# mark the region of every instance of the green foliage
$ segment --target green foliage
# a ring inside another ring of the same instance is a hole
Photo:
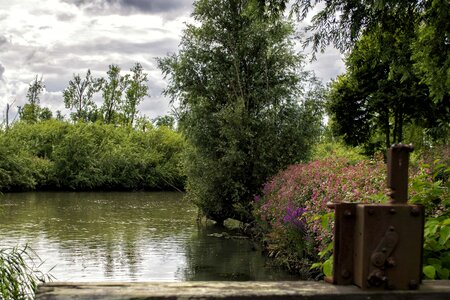
[[[422,164],[417,176],[412,181],[412,196],[410,200],[411,203],[420,204],[425,207],[426,215],[424,237],[424,264],[423,271],[427,279],[449,279],[450,265],[450,183],[450,170],[448,156],[447,161],[438,159],[430,164]]]
[[[11,191],[41,189],[71,189],[82,190],[115,189],[137,190],[144,189],[152,190],[177,189],[184,189],[184,179],[181,166],[182,153],[185,147],[184,139],[177,133],[166,127],[156,128],[148,127],[146,131],[136,130],[129,127],[116,127],[112,125],[92,123],[79,123],[73,124],[55,120],[50,120],[32,124],[18,122],[6,132],[0,133],[0,191]]]
[[[180,104],[177,112],[180,127],[191,146],[187,154],[185,167],[188,178],[187,187],[188,197],[197,204],[208,217],[220,222],[229,217],[249,220],[249,200],[260,188],[265,179],[291,163],[307,159],[320,129],[322,90],[309,74],[302,69],[302,57],[294,53],[293,26],[281,17],[268,20],[261,16],[254,0],[200,0],[195,2],[193,16],[197,25],[188,25],[183,36],[179,53],[159,60],[159,65],[165,76],[169,77],[169,84],[165,93]],[[303,90],[302,84],[309,82],[312,88]]]
[[[70,115],[74,121],[88,121],[91,114],[95,109],[95,104],[92,98],[94,94],[100,90],[101,86],[101,80],[93,78],[89,69],[88,69],[86,74],[85,79],[81,79],[79,74],[74,75],[73,79],[69,81],[69,86],[64,90],[63,95],[65,107],[71,109],[75,109],[75,112]]]
[[[324,275],[328,277],[332,276],[333,264],[333,260],[332,251],[334,243],[332,241],[326,248],[318,253],[319,255],[320,262],[317,262],[311,265],[311,269],[319,268]]]
[[[11,143],[7,137],[2,133],[0,133],[0,191],[20,190],[33,189],[36,183],[33,176],[32,163],[32,155],[31,155],[17,143]]]
[[[103,97],[103,104],[101,110],[103,114],[103,121],[107,124],[118,124],[120,121],[120,115],[119,111],[123,103],[123,94],[126,89],[128,85],[128,81],[129,75],[124,76],[120,75],[121,70],[118,65],[110,65],[107,72],[108,78],[102,80],[101,89]]]
[[[125,101],[123,105],[124,124],[132,126],[136,117],[137,112],[137,106],[143,101],[144,97],[148,96],[149,90],[147,83],[148,81],[147,77],[149,75],[145,73],[144,74],[142,65],[140,63],[136,63],[130,70],[132,75],[129,78],[128,85],[127,89],[125,93]]]
[[[364,150],[356,147],[350,147],[340,142],[321,142],[314,147],[313,152],[312,160],[317,160],[336,157],[340,158],[342,157],[348,159],[350,164],[355,164],[365,158],[365,157],[362,153]]]
[[[416,28],[417,38],[412,45],[413,49],[413,57],[416,69],[421,76],[423,82],[429,86],[430,93],[435,102],[442,102],[447,103],[447,109],[448,109],[450,90],[450,48],[449,44],[450,34],[450,2],[446,0],[430,0],[425,1],[420,23]],[[449,125],[447,123],[447,131]]]
[[[44,90],[45,86],[43,82],[43,78],[38,79],[38,76],[36,75],[35,79],[30,83],[27,91],[27,95],[28,103],[23,106],[25,107],[19,108],[19,114],[21,119],[27,122],[32,123],[39,122],[41,109],[39,105],[40,103],[40,93]],[[43,116],[44,118],[48,117],[48,112],[44,112]]]
[[[35,264],[36,258],[36,254],[27,246],[22,248],[0,249],[0,298],[5,300],[20,299],[34,299],[35,292],[39,283],[43,283],[51,279],[50,275],[42,273]]]
[[[297,0],[292,3],[292,11],[302,21],[311,17],[311,23],[306,29],[310,34],[305,44],[311,44],[313,49],[313,58],[318,50],[324,50],[326,46],[332,44],[342,52],[349,54],[346,60],[347,72],[333,83],[330,109],[334,122],[336,132],[343,136],[345,141],[351,145],[365,144],[367,153],[372,153],[379,148],[386,148],[392,143],[403,141],[403,129],[410,124],[424,128],[427,135],[440,142],[448,140],[450,128],[450,50],[449,42],[450,34],[449,16],[450,5],[448,0],[420,0],[408,1],[386,0],[365,0],[359,1],[337,0],[325,1]],[[259,0],[259,7],[267,16],[278,15],[286,6],[288,0]]]
[[[156,119],[155,124],[155,125],[159,127],[164,126],[168,127],[169,128],[173,129],[175,125],[175,121],[174,117],[166,115],[167,116],[160,116]]]
[[[42,107],[38,106],[40,105],[27,103],[23,107],[19,108],[19,112],[20,120],[27,123],[35,123],[52,119],[53,115],[50,109],[46,107]]]
[[[364,36],[359,39],[346,59],[347,72],[336,79],[331,85],[327,107],[331,117],[334,131],[343,138],[346,143],[352,145],[365,145],[367,152],[372,153],[376,150],[385,149],[393,143],[397,143],[405,140],[405,128],[411,124],[419,131],[427,129],[429,133],[434,132],[433,138],[441,138],[434,129],[439,127],[439,118],[446,121],[450,116],[439,103],[435,103],[430,96],[427,88],[415,74],[413,65],[410,59],[411,53],[409,49],[413,33],[408,29],[399,30],[398,26],[395,31],[389,31],[381,26],[378,30]]]
[[[36,74],[35,80],[30,83],[28,88],[26,97],[27,97],[29,104],[34,105],[39,105],[40,101],[40,93],[44,90],[45,86],[43,81],[43,77],[41,76],[40,80]]]

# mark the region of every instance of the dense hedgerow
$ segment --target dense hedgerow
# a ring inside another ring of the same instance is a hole
[[[281,172],[264,185],[262,196],[256,196],[254,202],[254,215],[257,221],[257,228],[270,256],[275,257],[277,262],[296,272],[305,273],[310,277],[319,274],[309,270],[313,262],[323,261],[330,256],[333,224],[333,212],[325,205],[330,202],[375,202],[386,201],[386,167],[382,156],[371,159],[361,159],[357,162],[344,156],[328,157],[305,164],[293,165]],[[423,157],[415,160],[416,167],[411,169],[411,202],[424,204],[427,208],[425,231],[425,273],[428,278],[447,278],[450,267],[450,206],[448,173],[448,155],[447,161],[427,159],[432,164],[426,164]],[[448,148],[440,153],[445,159]]]
[[[40,189],[86,190],[140,190],[144,189],[149,190],[183,189],[184,183],[184,178],[182,174],[181,161],[182,153],[186,145],[180,134],[164,126],[156,128],[150,127],[144,131],[126,127],[93,123],[78,123],[74,124],[56,120],[49,120],[33,124],[18,123],[5,132],[0,132],[0,191],[22,191]]]

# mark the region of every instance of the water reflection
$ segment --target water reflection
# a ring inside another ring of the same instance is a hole
[[[261,281],[270,280],[296,280],[298,277],[290,275],[282,270],[268,267],[266,258],[260,252],[257,245],[246,239],[240,236],[235,232],[227,231],[220,227],[199,227],[186,244],[187,268],[184,268],[184,277],[186,281],[220,280],[244,281],[251,280],[257,280]]]
[[[56,266],[52,271],[57,280],[66,281],[171,281],[197,280],[270,280],[293,279],[284,273],[266,268],[264,257],[254,250],[252,244],[246,240],[217,238],[211,233],[221,233],[224,229],[212,227],[199,228],[195,221],[197,212],[195,207],[184,201],[180,193],[25,193],[21,194],[7,194],[0,198],[0,233],[1,247],[8,247],[28,243],[44,261],[43,270]]]

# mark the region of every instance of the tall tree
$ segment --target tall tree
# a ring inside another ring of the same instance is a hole
[[[338,77],[331,86],[328,109],[333,119],[332,123],[339,134],[343,135],[346,142],[353,145],[364,144],[369,145],[374,142],[373,138],[380,135],[384,136],[383,147],[388,147],[393,143],[403,142],[403,127],[413,122],[421,125],[425,128],[430,125],[435,126],[434,117],[436,106],[429,96],[427,88],[414,73],[409,45],[409,41],[405,36],[405,31],[396,32],[398,28],[393,33],[383,29],[375,33],[365,35],[358,41],[346,60],[347,69],[346,74]]]
[[[129,75],[121,76],[120,74],[121,68],[117,65],[110,65],[107,72],[108,78],[102,81],[102,88],[101,88],[103,96],[103,104],[101,109],[103,113],[103,118],[104,122],[108,124],[113,123],[118,123],[120,118],[120,111],[123,99],[123,94],[128,85],[128,81]]]
[[[192,146],[186,159],[188,197],[198,205],[206,216],[220,222],[229,217],[244,219],[249,216],[249,202],[259,190],[266,179],[287,165],[307,158],[312,144],[318,132],[321,118],[319,106],[314,99],[305,99],[301,105],[298,98],[302,95],[302,84],[310,78],[302,68],[302,57],[294,51],[293,26],[281,16],[269,19],[263,18],[258,9],[256,0],[199,0],[194,3],[193,17],[197,23],[188,25],[184,32],[179,53],[159,60],[159,66],[170,81],[165,93],[179,104],[177,113],[181,129]]]
[[[342,0],[294,0],[292,10],[301,20],[305,20],[312,11],[311,25],[306,28],[311,32],[306,42],[312,45],[315,53],[331,44],[343,52],[350,52],[354,51],[361,39],[377,36],[383,50],[387,52],[379,63],[388,65],[390,91],[395,90],[394,94],[399,95],[405,92],[404,98],[415,91],[408,90],[413,81],[418,79],[420,84],[425,84],[429,91],[423,95],[421,106],[428,106],[430,99],[434,102],[433,107],[427,107],[437,115],[433,118],[416,118],[415,122],[426,127],[433,138],[445,138],[450,131],[450,54],[450,21],[450,2],[446,0],[413,0],[409,1],[387,0],[364,0],[360,1]],[[270,16],[279,14],[280,9],[286,8],[287,0],[258,0],[259,6],[261,11]],[[398,125],[391,136],[395,139],[402,136],[402,120],[401,109],[393,116],[398,122],[393,121]],[[413,103],[401,101],[396,103],[406,109],[410,109]],[[385,126],[392,121],[384,117]],[[388,91],[386,98],[390,97]]]
[[[431,1],[424,1],[423,6],[423,11],[420,16],[420,21],[416,29],[417,39],[412,43],[413,55],[416,70],[421,79],[429,88],[431,96],[436,105],[440,106],[439,113],[436,117],[438,125],[433,133],[439,136],[447,136],[450,131],[450,30],[450,1],[446,0],[435,0]]]
[[[136,63],[130,70],[132,75],[129,77],[128,86],[125,95],[125,101],[123,105],[124,123],[131,126],[133,125],[137,112],[138,114],[137,106],[142,102],[145,97],[149,96],[148,80],[147,78],[148,74],[144,73],[142,65],[140,63]]]
[[[71,109],[75,109],[75,112],[71,114],[74,121],[87,121],[91,111],[95,109],[95,104],[93,100],[93,95],[100,90],[101,86],[101,81],[92,77],[90,69],[89,68],[84,79],[81,78],[79,74],[73,75],[75,77],[69,81],[69,86],[64,90],[63,95],[65,107]]]
[[[36,75],[35,79],[30,83],[27,91],[26,98],[27,96],[28,103],[23,106],[20,110],[20,118],[25,121],[30,123],[34,123],[38,121],[39,117],[40,109],[40,95],[45,87],[43,80],[43,76],[39,79],[37,75]]]

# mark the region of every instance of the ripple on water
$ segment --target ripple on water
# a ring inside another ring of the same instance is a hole
[[[45,271],[53,268],[52,273],[59,281],[173,281],[196,280],[271,280],[292,278],[283,273],[278,274],[273,270],[267,270],[264,259],[258,252],[252,251],[248,241],[214,238],[207,235],[216,232],[212,229],[201,229],[196,226],[197,209],[182,199],[183,194],[177,193],[26,193],[22,194],[7,194],[0,204],[7,213],[3,214],[0,219],[0,238],[3,246],[12,246],[28,243],[44,261],[41,269]]]

